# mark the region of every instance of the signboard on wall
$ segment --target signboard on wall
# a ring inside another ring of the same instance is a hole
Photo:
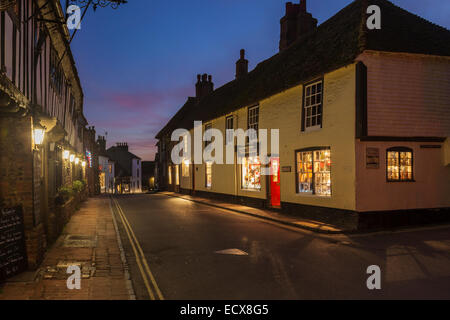
[[[27,268],[27,262],[25,242],[24,227],[23,216],[21,207],[17,207],[15,208],[0,208],[0,283],[13,276],[26,270]]]
[[[379,152],[379,148],[367,148],[366,151],[366,168],[369,169],[379,169],[380,165],[380,159]]]

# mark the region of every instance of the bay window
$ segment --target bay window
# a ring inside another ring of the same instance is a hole
[[[331,196],[331,189],[332,185],[331,180],[331,153],[329,148],[312,148],[303,150],[296,152],[296,167],[297,193],[302,194],[309,194],[321,196]]]
[[[261,190],[261,165],[260,161],[258,157],[246,157],[248,158],[243,158],[242,163],[242,189],[255,190]]]

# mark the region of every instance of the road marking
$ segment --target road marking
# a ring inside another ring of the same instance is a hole
[[[146,275],[142,267],[142,266],[139,255],[137,251],[128,229],[123,218],[117,205],[116,201],[113,197],[112,200],[114,204],[115,205],[119,216],[122,221],[123,225],[133,249],[139,269],[148,293],[151,300],[155,300],[155,296],[152,291],[148,282],[147,276]]]
[[[222,250],[214,252],[217,254],[228,255],[244,256],[248,256],[248,253],[245,252],[239,249],[225,249],[227,250]]]
[[[136,237],[134,232],[120,205],[114,197],[113,199],[118,210],[119,215],[123,223],[125,228],[137,260],[142,274],[148,291],[151,299],[155,301],[155,296],[149,285],[145,272],[143,272],[140,260],[142,260],[142,264],[143,264],[152,285],[155,290],[159,300],[164,300],[163,296],[149,267],[149,266],[139,242]]]

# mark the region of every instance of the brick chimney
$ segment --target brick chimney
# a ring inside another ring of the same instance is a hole
[[[279,48],[281,52],[287,48],[298,39],[304,35],[316,29],[317,27],[317,19],[313,18],[311,14],[307,12],[306,4],[306,0],[300,0],[300,4],[294,4],[291,2],[286,2],[286,13],[284,17],[280,20],[281,28],[280,41]]]
[[[246,50],[242,49],[240,51],[240,58],[236,63],[236,79],[239,79],[244,76],[248,74],[248,61],[249,60],[245,59],[245,51]]]
[[[101,151],[105,152],[106,150],[106,140],[104,136],[98,136],[98,138],[97,143]]]
[[[118,149],[125,151],[128,151],[128,144],[126,143],[118,143],[116,144]]]
[[[197,99],[201,99],[214,91],[214,85],[212,81],[212,76],[210,75],[204,74],[202,75],[198,74],[197,76],[196,91],[196,97]]]

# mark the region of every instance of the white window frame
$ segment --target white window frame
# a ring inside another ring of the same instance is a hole
[[[303,109],[304,115],[303,119],[304,123],[303,125],[305,131],[316,130],[322,128],[323,118],[323,90],[324,88],[322,79],[306,85],[305,84],[304,93]],[[318,90],[318,86],[320,83],[320,93]]]
[[[248,109],[248,129],[253,129],[257,132],[258,132],[259,126],[259,104],[258,106],[250,107]]]
[[[260,174],[259,179],[260,179],[259,183],[259,187],[249,187],[245,185],[245,181],[244,177],[245,173],[248,169],[248,167],[247,167],[250,161],[250,157],[244,157],[246,158],[242,159],[241,170],[241,188],[242,190],[251,191],[261,191],[262,189],[262,181],[261,183],[262,177],[261,173],[262,167],[261,161],[258,157],[257,160],[259,162],[260,170]]]
[[[231,116],[227,116],[225,120],[226,121],[225,125],[226,135],[226,144],[233,142],[234,135],[235,134],[227,131],[228,130],[234,130],[234,119],[233,115],[229,115]],[[231,122],[231,127],[230,125]]]
[[[297,150],[295,158],[296,164],[296,193],[300,195],[311,195],[328,198],[332,196],[332,187],[333,189],[332,177],[331,148],[311,148],[309,149]],[[309,191],[300,191],[300,174],[311,174],[311,187]],[[311,163],[312,167],[311,170],[303,171],[303,169],[299,167],[299,154],[302,155],[302,160],[304,154],[310,154],[311,158]],[[330,161],[329,167],[329,171],[324,170],[320,170],[321,163],[325,162],[317,159],[316,157],[316,153],[324,152]],[[327,185],[327,183],[316,183],[316,179],[325,179],[327,174],[329,175],[329,185],[330,193],[327,194],[318,192],[320,189],[318,185]],[[319,171],[316,170],[316,163],[319,167]]]
[[[207,134],[208,130],[212,129],[213,128],[212,123],[211,121],[210,123],[206,123],[204,129],[205,134],[205,138],[213,139],[212,138],[212,136]],[[205,141],[204,147],[206,148],[211,142],[212,144],[212,141]]]

